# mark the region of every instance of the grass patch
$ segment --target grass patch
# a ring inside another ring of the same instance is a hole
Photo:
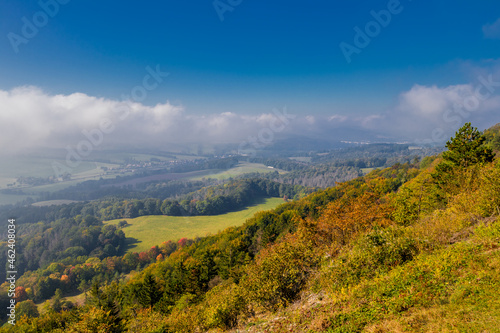
[[[84,305],[86,298],[85,293],[81,293],[73,296],[69,296],[63,297],[67,300],[70,301],[74,304],[80,306]]]
[[[39,157],[3,157],[1,166],[0,167],[0,185],[2,185],[6,182],[11,182],[19,177],[44,177],[54,176],[54,171],[52,163],[56,162],[66,166],[66,159]],[[114,166],[111,164],[101,163],[89,161],[82,161],[76,168],[72,168],[71,171],[74,177],[78,177],[80,173],[83,176],[88,176],[97,175],[103,173],[99,168],[101,166]]]
[[[294,161],[310,163],[312,159],[312,157],[289,157],[290,160],[294,160]]]
[[[130,224],[123,229],[129,243],[128,252],[139,252],[147,250],[153,246],[158,245],[165,241],[172,240],[174,241],[184,237],[188,238],[192,238],[204,236],[208,234],[214,234],[229,227],[242,225],[245,221],[259,211],[269,210],[274,208],[283,203],[283,199],[279,198],[267,198],[260,203],[249,207],[243,210],[219,215],[209,216],[178,217],[168,216],[145,216],[132,219],[125,219]],[[105,222],[105,224],[116,224],[124,219],[118,219]]]
[[[95,180],[101,178],[109,178],[101,167],[113,167],[117,165],[111,164],[97,162],[83,161],[75,168],[71,169],[73,174],[71,180],[38,186],[20,186],[17,182],[15,186],[7,186],[10,184],[14,184],[19,177],[33,177],[46,178],[55,175],[52,163],[55,162],[65,165],[65,160],[57,158],[41,157],[17,157],[3,158],[0,168],[0,190],[8,189],[21,190],[23,194],[0,193],[0,202],[3,204],[14,204],[30,197],[35,198],[43,192],[53,192],[58,191],[87,180]]]
[[[268,166],[259,163],[255,163],[241,162],[235,167],[228,170],[209,170],[206,175],[190,178],[192,180],[200,180],[203,178],[210,178],[214,179],[221,180],[227,179],[235,177],[248,173],[268,173],[272,172],[277,171],[282,174],[287,172],[277,169],[273,168],[268,168]]]
[[[57,205],[61,205],[75,203],[79,201],[69,200],[50,200],[48,201],[42,201],[31,204],[34,206],[41,207],[43,207]]]
[[[363,175],[365,175],[378,168],[361,168],[361,170],[363,173]]]
[[[2,205],[15,204],[33,196],[27,194],[19,195],[8,194],[0,193],[0,205]]]

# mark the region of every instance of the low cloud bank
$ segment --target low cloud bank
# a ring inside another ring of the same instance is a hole
[[[363,133],[370,133],[375,140],[377,132],[380,137],[430,143],[444,140],[466,121],[471,121],[476,127],[487,126],[500,120],[500,80],[492,75],[478,77],[477,83],[443,87],[415,85],[408,91],[402,92],[393,107],[380,114],[361,115],[332,113],[328,115],[294,114],[293,105],[264,114],[245,115],[228,112],[216,114],[196,115],[190,114],[180,105],[174,105],[168,102],[151,106],[138,103],[99,98],[80,93],[68,95],[49,95],[39,88],[30,86],[16,88],[9,91],[0,90],[0,149],[4,152],[11,152],[21,149],[39,147],[64,148],[69,146],[76,147],[83,140],[91,141],[93,145],[108,148],[119,146],[158,148],[170,143],[235,143],[248,142],[250,138],[267,142],[275,136],[300,135],[328,139],[343,139],[348,128],[352,135],[350,140]]]

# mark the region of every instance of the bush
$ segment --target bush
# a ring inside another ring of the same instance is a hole
[[[274,311],[289,304],[291,301],[295,300],[305,284],[309,274],[318,261],[310,247],[293,239],[289,238],[284,241],[262,251],[254,264],[249,266],[246,272],[247,274],[242,281],[242,285],[245,290],[249,294],[251,299],[261,306],[269,310]]]
[[[334,261],[332,265],[324,268],[319,277],[319,284],[317,287],[324,288],[333,292],[356,284],[363,280],[371,279],[379,274],[385,273],[389,271],[394,267],[401,265],[413,259],[418,253],[417,241],[404,229],[398,228],[391,228],[383,230],[376,229],[362,237],[351,246],[353,247],[342,253]]]
[[[477,197],[478,201],[479,201],[477,207],[479,213],[483,216],[490,216],[494,214],[500,214],[500,160],[495,165],[490,167],[483,170],[480,177],[481,187]]]
[[[101,308],[89,307],[82,315],[79,322],[74,323],[67,328],[67,332],[82,332],[105,333],[115,333],[122,332],[120,325],[110,311],[106,311]]]
[[[398,193],[394,195],[393,200],[394,211],[392,217],[397,224],[404,225],[409,225],[415,222],[419,219],[420,213],[420,209],[419,202],[414,193],[411,189],[407,187],[402,187]]]
[[[500,220],[498,217],[495,221],[488,225],[483,224],[478,226],[475,230],[475,236],[477,240],[484,244],[488,244],[493,247],[500,247]]]
[[[165,322],[166,317],[162,314],[151,309],[143,309],[138,311],[136,315],[128,322],[127,327],[127,332],[132,333],[160,333],[169,332],[167,325]]]
[[[439,196],[438,189],[435,184],[429,171],[423,171],[416,177],[402,186],[399,191],[391,196],[391,205],[393,206],[394,210],[392,214],[392,219],[397,223],[401,225],[408,225],[412,224],[424,216],[435,210],[439,205]]]
[[[206,298],[202,305],[203,310],[204,324],[207,329],[218,328],[229,329],[236,326],[238,322],[238,318],[242,316],[246,311],[247,303],[242,290],[238,285],[234,284],[228,285],[220,285],[215,287],[206,294]]]
[[[28,318],[37,317],[39,316],[39,312],[37,307],[35,303],[31,300],[28,300],[20,302],[16,305],[16,315],[20,317],[23,316],[27,316]]]

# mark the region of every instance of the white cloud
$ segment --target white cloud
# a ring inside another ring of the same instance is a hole
[[[331,122],[343,123],[344,122],[348,120],[348,117],[343,115],[338,115],[336,114],[329,117],[328,116],[328,121]]]
[[[431,120],[435,120],[441,116],[442,112],[451,106],[461,103],[467,96],[473,95],[473,87],[470,85],[455,85],[443,88],[439,88],[436,86],[427,87],[427,86],[416,85],[409,91],[405,92],[400,95],[400,102],[398,108],[404,115],[416,115],[416,116]]]
[[[378,127],[380,122],[384,120],[385,116],[377,114],[373,114],[375,115],[370,115],[362,117],[356,117],[355,119],[356,123],[360,124],[363,128],[369,128],[373,129]]]
[[[306,122],[310,125],[314,125],[316,122],[316,118],[314,116],[310,115],[309,115],[305,117]]]
[[[481,129],[490,126],[499,121],[500,99],[498,95],[499,89],[488,96],[489,91],[480,82],[476,84],[454,85],[444,87],[415,85],[412,89],[400,94],[398,103],[394,109],[389,111],[383,121],[387,123],[385,126],[391,133],[411,139],[438,141],[438,137],[448,137],[462,125],[469,121]],[[441,136],[435,133],[442,133]]]
[[[103,135],[102,148],[127,147],[163,148],[166,144],[191,143],[239,143],[259,135],[263,129],[280,129],[274,136],[275,140],[288,135],[319,137],[326,139],[355,139],[357,135],[381,134],[385,137],[416,139],[426,139],[432,137],[433,130],[441,128],[448,134],[452,134],[460,125],[471,120],[476,127],[485,128],[499,121],[500,99],[500,86],[490,97],[479,101],[473,110],[463,106],[477,95],[478,84],[453,85],[446,87],[416,85],[409,90],[401,93],[396,105],[385,113],[358,115],[341,115],[334,112],[330,115],[304,114],[288,119],[285,126],[276,120],[276,110],[256,115],[245,115],[229,112],[200,115],[188,114],[182,106],[167,102],[153,106],[95,97],[80,93],[65,95],[50,95],[36,87],[21,87],[6,91],[0,90],[0,152],[12,152],[24,148],[50,147],[57,148],[75,147],[87,137],[82,132],[99,129],[102,121],[106,120],[115,128]],[[483,87],[480,92],[486,93],[487,89]],[[288,113],[293,115],[293,106]]]
[[[487,24],[483,26],[482,30],[483,30],[484,37],[488,39],[500,39],[500,18],[491,24]]]
[[[173,129],[173,124],[182,111],[183,108],[166,103],[150,107],[135,103],[128,106],[123,102],[94,97],[79,93],[51,96],[44,93],[41,89],[34,87],[22,87],[7,91],[0,91],[0,146],[4,150],[41,146],[58,147],[65,146],[72,141],[79,140],[83,137],[82,131],[99,128],[101,122],[106,119],[115,125],[116,131],[110,135],[110,141],[119,141],[131,138],[140,140],[147,133],[155,133]],[[129,116],[124,119],[120,120],[126,109],[130,110]],[[146,128],[148,132],[144,132]]]
[[[14,151],[22,148],[45,147],[63,148],[77,145],[82,139],[86,139],[82,131],[91,131],[99,128],[102,121],[107,120],[115,128],[109,133],[105,133],[102,143],[103,147],[126,146],[160,147],[168,143],[210,142],[215,143],[237,143],[251,135],[257,135],[262,128],[268,127],[276,115],[270,110],[269,114],[251,115],[239,115],[231,112],[203,115],[188,115],[182,106],[173,105],[168,102],[152,106],[94,97],[79,93],[67,95],[49,95],[37,87],[27,86],[5,91],[0,90],[0,151]],[[283,132],[293,133],[294,128],[290,121]]]

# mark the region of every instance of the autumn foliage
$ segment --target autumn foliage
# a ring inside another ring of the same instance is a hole
[[[412,324],[425,325],[417,319],[426,316],[439,320],[429,309],[440,306],[455,306],[464,300],[476,306],[485,294],[480,288],[491,291],[500,286],[494,277],[499,267],[498,249],[500,238],[500,162],[489,163],[491,155],[475,138],[483,137],[472,129],[464,128],[463,138],[448,145],[454,152],[425,163],[399,164],[312,194],[305,198],[285,203],[272,211],[258,213],[243,226],[230,228],[215,235],[192,240],[184,238],[176,242],[166,242],[145,252],[100,260],[96,258],[87,259],[84,263],[70,266],[54,264],[49,266],[37,286],[37,293],[53,294],[53,289],[87,280],[99,274],[107,278],[101,283],[95,279],[86,305],[70,311],[43,315],[39,318],[21,320],[19,329],[39,331],[114,332],[218,332],[243,328],[246,324],[259,325],[260,318],[267,318],[269,327],[256,327],[254,331],[288,332],[292,331],[369,332],[411,331]],[[416,314],[404,329],[398,326],[393,331],[389,321]],[[137,271],[127,276],[111,276],[112,271],[121,267],[137,267]],[[476,154],[460,156],[463,146],[470,144],[477,149]],[[477,267],[482,267],[481,276],[472,274]],[[422,326],[421,331],[432,331],[432,326]],[[482,249],[488,250],[487,255],[481,256]],[[447,174],[434,175],[444,170]]]
[[[326,245],[331,247],[337,249],[347,244],[350,240],[374,225],[383,226],[387,226],[390,222],[389,218],[391,210],[388,204],[373,193],[365,193],[358,197],[344,200],[340,200],[329,203],[321,215],[317,220],[315,227],[316,227],[317,238],[315,240],[316,244]]]

